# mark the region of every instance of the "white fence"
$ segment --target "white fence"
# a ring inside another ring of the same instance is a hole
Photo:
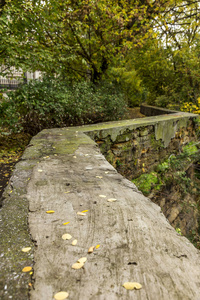
[[[18,70],[13,67],[9,68],[9,74],[7,71],[6,73],[7,69],[5,66],[1,66],[3,67],[0,67],[0,88],[15,89],[20,85],[20,84],[25,83],[29,80],[34,79],[41,77],[41,72],[37,71],[33,72],[27,72],[23,73],[23,71],[19,69],[20,70]],[[3,74],[6,74],[4,77]]]

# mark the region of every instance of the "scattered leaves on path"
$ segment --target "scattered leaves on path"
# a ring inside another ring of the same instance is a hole
[[[72,241],[72,245],[75,246],[76,245],[78,241],[76,239]]]
[[[77,212],[77,215],[84,216],[86,216],[86,214],[82,212]]]
[[[69,240],[73,237],[69,234],[63,234],[62,237],[63,240]]]
[[[81,263],[85,263],[87,261],[87,257],[83,257],[81,258],[76,262]]]
[[[31,266],[27,266],[23,268],[22,271],[22,272],[26,272],[24,273],[29,272],[33,269],[32,268]]]
[[[140,283],[134,282],[125,282],[123,285],[124,288],[128,290],[130,290],[137,289],[137,290],[142,288],[142,285]]]
[[[26,248],[22,248],[22,252],[29,252],[31,249],[31,247],[24,247]]]
[[[70,223],[71,222],[65,222],[67,223],[63,223],[63,225],[66,225]]]
[[[53,210],[49,210],[45,212],[48,214],[51,214],[56,212]]]
[[[69,294],[68,292],[62,291],[60,292],[59,292],[54,295],[54,299],[59,300],[64,300],[68,298]]]
[[[83,213],[88,212],[88,210],[85,210],[80,213]]]
[[[75,269],[79,269],[83,267],[84,265],[84,263],[76,263],[72,265],[72,268]]]
[[[111,198],[106,201],[110,202],[114,202],[118,200],[114,198],[113,198]]]
[[[94,250],[95,246],[91,246],[88,250],[88,253],[92,253]]]

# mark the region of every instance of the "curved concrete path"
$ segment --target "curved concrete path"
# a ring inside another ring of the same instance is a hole
[[[14,174],[4,195],[4,204],[1,210],[2,218],[1,228],[3,239],[3,251],[1,266],[3,271],[0,283],[2,289],[0,295],[2,299],[14,299],[51,300],[58,291],[67,291],[69,295],[68,299],[79,300],[124,300],[128,299],[153,300],[200,300],[200,278],[199,251],[185,238],[176,233],[163,215],[159,207],[142,195],[133,184],[119,174],[105,159],[94,142],[79,129],[72,129],[60,129],[44,130],[33,138],[22,159],[17,165]],[[126,290],[122,285],[128,281],[140,283],[143,287],[139,290]],[[80,257],[87,257],[87,261],[81,269],[76,270],[71,267]],[[20,270],[27,265],[31,265],[33,269],[33,274],[24,273]],[[33,242],[30,254],[21,252],[22,247],[31,246]],[[70,234],[72,239],[63,241],[62,236],[66,233]],[[88,254],[88,248],[99,245],[99,248]],[[26,215],[28,209],[28,215],[29,233],[26,229]],[[74,239],[78,239],[75,247],[71,244]],[[84,216],[76,213],[86,211]],[[54,210],[52,214],[45,213],[50,210]],[[107,201],[114,198],[114,202]],[[10,250],[6,250],[7,245]]]

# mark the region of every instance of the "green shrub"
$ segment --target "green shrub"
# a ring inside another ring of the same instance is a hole
[[[122,117],[126,110],[126,105],[123,94],[119,90],[114,84],[103,83],[100,85],[96,86],[88,82],[77,82],[73,83],[62,81],[59,79],[45,77],[42,81],[36,80],[32,80],[27,84],[20,87],[17,91],[9,93],[7,98],[0,105],[0,126],[6,127],[14,131],[23,131],[34,134],[45,128],[59,127],[79,125],[111,120],[116,120]]]
[[[143,174],[141,175],[137,178],[133,180],[132,180],[138,188],[139,190],[143,192],[143,194],[147,196],[151,191],[153,188],[157,190],[159,190],[160,189],[162,184],[159,179],[157,173],[153,172],[148,174]]]

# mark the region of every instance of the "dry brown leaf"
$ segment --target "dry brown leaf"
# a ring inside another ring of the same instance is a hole
[[[77,215],[83,216],[87,215],[85,213],[81,212],[77,212]]]
[[[22,252],[29,252],[31,249],[31,247],[25,247],[27,248],[22,248]]]
[[[22,272],[29,272],[33,269],[32,268],[31,266],[26,266],[28,267],[24,267],[22,270]]]
[[[62,237],[63,240],[69,240],[73,237],[69,234],[63,234]]]
[[[106,201],[110,202],[114,202],[118,200],[114,198],[113,198],[111,198]]]
[[[142,285],[140,283],[134,282],[125,282],[123,285],[124,288],[128,290],[130,290],[137,289],[137,290],[142,288]]]
[[[55,211],[53,210],[49,210],[45,212],[49,214],[55,213]]]
[[[84,265],[84,263],[76,263],[72,265],[72,268],[75,269],[79,269],[83,267]]]
[[[88,253],[92,253],[94,250],[95,246],[91,246],[88,250]]]
[[[75,246],[77,244],[77,240],[76,239],[72,241],[72,245]]]
[[[69,295],[68,292],[62,291],[60,292],[59,292],[54,295],[54,299],[59,300],[63,300],[67,299]]]
[[[85,263],[87,261],[87,257],[83,257],[81,258],[76,262],[81,263]]]

